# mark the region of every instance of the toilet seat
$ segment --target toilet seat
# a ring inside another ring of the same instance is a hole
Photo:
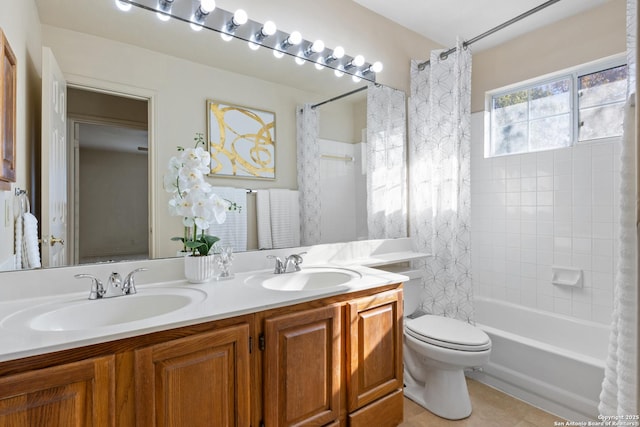
[[[405,326],[406,332],[413,337],[423,342],[449,349],[472,352],[489,350],[491,347],[491,341],[487,334],[479,328],[456,319],[432,315],[425,315],[414,319],[406,319]]]

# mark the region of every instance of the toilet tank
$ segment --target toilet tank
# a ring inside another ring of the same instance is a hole
[[[407,276],[411,279],[403,283],[403,306],[404,316],[410,315],[422,305],[423,293],[422,279],[424,272],[420,270],[411,269],[409,266],[395,265],[391,265],[389,266],[380,266],[376,268]]]
[[[404,291],[403,292],[404,304],[403,308],[405,317],[406,316],[411,314],[422,305],[423,292],[422,279],[423,277],[419,276],[408,281],[404,283],[403,287]]]

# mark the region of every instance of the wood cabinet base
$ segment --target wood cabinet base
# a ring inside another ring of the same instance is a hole
[[[403,422],[403,391],[400,389],[395,392],[377,400],[353,413],[349,414],[349,427],[368,427],[372,426],[381,427],[394,427]]]

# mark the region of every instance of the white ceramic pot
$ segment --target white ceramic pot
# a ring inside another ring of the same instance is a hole
[[[212,279],[215,275],[215,266],[214,255],[198,256],[189,255],[184,257],[184,264],[185,278],[191,283],[205,283]]]

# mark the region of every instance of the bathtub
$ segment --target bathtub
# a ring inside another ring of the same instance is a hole
[[[492,351],[489,364],[482,368],[468,373],[470,377],[501,390],[533,405],[572,421],[584,421],[597,418],[597,408],[604,370],[609,334],[608,326],[589,321],[585,321],[478,296],[475,300],[475,310],[477,325],[489,335],[492,341]]]

